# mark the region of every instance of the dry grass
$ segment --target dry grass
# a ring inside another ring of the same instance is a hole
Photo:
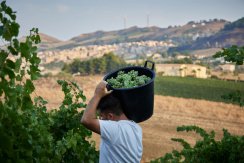
[[[244,135],[244,109],[236,105],[200,100],[188,99],[155,95],[155,101],[154,114],[149,120],[141,123],[140,124],[143,130],[143,148],[144,146],[142,162],[148,162],[153,159],[162,156],[167,152],[169,152],[173,149],[180,149],[181,147],[176,143],[170,140],[172,137],[180,137],[185,139],[192,143],[194,143],[199,137],[191,133],[176,133],[176,126],[187,125],[196,125],[202,127],[208,131],[213,130],[217,132],[216,136],[219,140],[222,135],[222,129],[225,128],[229,130],[232,134],[240,135]],[[39,95],[48,100],[48,109],[57,108],[63,99],[63,95],[61,91],[61,87],[56,83],[57,78],[43,78],[35,82],[36,88],[34,96]],[[71,79],[77,82],[84,91],[88,101],[92,97],[94,89],[97,83],[102,80],[102,76],[91,76],[87,77],[76,77]],[[95,134],[94,133],[93,138],[97,143],[97,148],[99,148],[99,135]]]
[[[142,123],[141,125],[143,129],[144,137],[143,142],[144,146],[144,150],[143,161],[147,162],[147,161],[161,156],[175,148],[178,149],[179,145],[169,139],[176,137],[181,137],[187,140],[192,143],[196,141],[197,136],[193,134],[179,133],[176,132],[176,127],[183,125],[196,125],[205,129],[208,131],[214,130],[218,133],[216,135],[219,139],[222,135],[222,128],[228,129],[231,133],[239,135],[244,135],[244,109],[240,108],[240,107],[228,104],[198,100],[178,98],[173,97],[161,96],[155,96],[155,107],[154,114],[151,119]]]

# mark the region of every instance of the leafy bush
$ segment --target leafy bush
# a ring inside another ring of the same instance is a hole
[[[37,48],[35,45],[40,42],[40,38],[38,34],[38,29],[33,28],[30,33],[26,38],[25,42],[19,42],[17,38],[19,30],[19,24],[15,22],[16,16],[12,9],[6,5],[6,1],[2,1],[0,8],[0,38],[8,42],[7,48],[0,51],[0,136],[0,162],[88,162],[98,162],[98,154],[93,143],[87,140],[91,136],[91,132],[84,128],[79,122],[79,120],[83,112],[78,112],[78,108],[85,107],[85,97],[82,91],[75,83],[63,81],[57,81],[62,87],[65,96],[64,100],[58,110],[47,112],[46,101],[41,97],[36,97],[33,102],[31,95],[35,90],[35,86],[33,84],[33,80],[37,79],[40,75],[40,71],[38,68],[40,61],[37,55]]]
[[[76,83],[72,82],[67,82],[63,80],[58,80],[58,82],[62,87],[62,91],[64,92],[65,96],[61,106],[60,106],[58,110],[52,110],[49,117],[51,122],[50,129],[49,129],[57,148],[54,148],[54,152],[60,157],[61,155],[61,160],[65,162],[84,162],[88,161],[93,162],[98,162],[98,153],[95,149],[95,145],[94,142],[90,142],[86,139],[91,137],[92,132],[88,130],[80,124],[80,119],[84,111],[78,112],[77,108],[83,108],[86,106],[83,102],[87,99],[83,94],[83,92]]]
[[[180,162],[191,163],[235,163],[239,163],[244,162],[244,136],[235,136],[230,134],[227,130],[223,129],[223,138],[219,141],[214,140],[216,132],[212,131],[208,133],[203,129],[199,127],[195,126],[182,126],[177,128],[177,131],[187,131],[185,132],[194,131],[202,137],[202,140],[198,140],[194,146],[195,147],[191,147],[191,145],[183,139],[179,138],[172,138],[172,140],[180,143],[184,148],[180,151],[174,150],[170,153],[164,154],[166,155],[155,160],[151,161],[151,163],[165,162],[176,163]]]
[[[226,99],[224,100],[230,101],[234,103],[238,103],[242,108],[244,105],[244,98],[241,93],[241,91],[237,90],[238,91],[234,91],[228,94],[220,96],[222,97],[220,98]]]

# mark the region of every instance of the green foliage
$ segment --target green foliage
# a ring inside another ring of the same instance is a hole
[[[223,138],[219,141],[215,140],[215,133],[216,132],[212,131],[208,133],[203,129],[199,127],[195,126],[182,126],[177,128],[178,132],[186,131],[187,132],[192,131],[200,135],[202,139],[197,141],[193,147],[187,142],[184,139],[174,138],[172,140],[180,143],[184,148],[180,151],[174,150],[170,153],[164,154],[166,155],[150,162],[155,163],[168,163],[166,162],[172,163],[176,163],[180,162],[189,163],[230,163],[237,162],[239,163],[244,162],[244,136],[239,136],[231,135],[227,130],[223,129]]]
[[[224,99],[230,101],[234,103],[238,103],[242,108],[244,105],[244,99],[242,93],[241,95],[241,91],[237,90],[238,91],[234,91],[228,94],[220,96]]]
[[[220,51],[216,53],[213,57],[217,58],[222,57],[224,57],[225,61],[231,62],[235,62],[237,66],[238,65],[243,65],[244,55],[244,46],[240,47],[234,45],[229,48],[223,48],[223,51]],[[223,99],[231,101],[235,103],[237,103],[241,106],[243,106],[244,104],[244,95],[240,92],[243,90],[238,90],[231,92],[227,94],[221,96]],[[244,18],[243,17],[240,21],[236,21],[239,22],[239,26],[241,23],[242,27],[244,23]]]
[[[59,160],[63,162],[85,162],[85,160],[90,160],[94,162],[98,162],[98,153],[95,149],[94,142],[90,143],[86,138],[90,138],[92,133],[80,124],[80,119],[84,111],[78,112],[78,108],[83,108],[87,105],[84,104],[86,98],[83,94],[83,92],[76,83],[72,82],[67,82],[63,80],[58,80],[58,84],[62,86],[62,91],[64,92],[65,96],[61,106],[60,106],[58,110],[52,110],[49,117],[51,122],[50,131],[52,135],[57,148],[54,148],[55,152],[57,155]]]
[[[147,75],[138,75],[138,71],[132,70],[127,73],[126,73],[123,71],[119,71],[116,77],[114,78],[107,79],[108,84],[109,84],[114,88],[131,88],[140,86],[145,84],[151,80],[151,78],[146,76]]]
[[[167,63],[180,64],[192,64],[193,63],[192,59],[188,58],[185,58],[181,59],[173,59],[175,60],[164,62]]]
[[[115,55],[111,52],[110,53],[104,54],[104,56],[100,58],[91,59],[86,61],[81,61],[77,59],[75,60],[70,64],[69,65],[65,64],[62,70],[66,72],[72,73],[72,74],[76,73],[80,73],[81,75],[98,74],[102,74],[107,73],[113,70],[126,66],[126,64],[124,60]]]
[[[41,65],[47,69],[53,70],[57,68],[61,68],[60,69],[64,66],[64,62],[62,61],[53,61],[53,62]]]
[[[243,65],[244,55],[244,46],[240,47],[239,47],[235,45],[234,45],[229,48],[225,48],[221,49],[224,51],[220,51],[216,53],[213,57],[215,58],[224,57],[225,61],[232,62],[236,63],[236,65]]]
[[[211,101],[224,102],[229,103],[231,102],[235,104],[239,104],[238,101],[232,101],[228,99],[225,99],[221,98],[221,96],[235,92],[239,90],[239,92],[242,98],[244,95],[244,86],[242,82],[226,81],[214,79],[204,79],[185,77],[177,77],[157,76],[155,79],[155,94],[169,96],[188,98],[199,99],[203,99]]]
[[[77,109],[84,107],[85,96],[78,86],[74,83],[69,83],[65,81],[59,81],[65,94],[65,98],[59,109],[47,113],[46,102],[42,97],[36,97],[33,102],[31,95],[35,90],[33,80],[37,79],[40,75],[40,71],[38,68],[40,60],[37,55],[37,49],[36,44],[40,43],[40,38],[38,34],[38,29],[34,28],[32,29],[24,42],[19,42],[17,38],[19,29],[19,25],[15,22],[16,16],[12,9],[6,5],[6,1],[2,1],[0,8],[0,38],[9,43],[7,49],[1,49],[0,54],[0,139],[0,162],[76,162],[98,162],[98,154],[93,143],[89,142],[88,139],[92,133],[79,124],[79,119],[83,112],[78,112]]]

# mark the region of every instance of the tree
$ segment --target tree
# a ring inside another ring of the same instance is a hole
[[[217,52],[213,57],[215,58],[224,57],[225,61],[232,62],[236,64],[237,65],[243,65],[244,55],[244,46],[240,47],[234,45],[229,48],[223,48],[222,51]],[[242,93],[238,90],[236,91],[231,93],[227,95],[223,95],[222,98],[227,99],[235,103],[236,101],[240,106],[244,106],[244,95],[243,91]],[[242,22],[244,20],[243,18]]]
[[[98,65],[96,69],[96,73],[99,74],[104,74],[106,71],[106,63],[104,59],[97,59],[98,63],[96,64]]]
[[[68,72],[73,74],[78,72],[82,75],[97,74],[102,74],[107,73],[116,69],[123,67],[127,65],[125,61],[121,58],[110,52],[111,53],[108,53],[104,54],[104,56],[100,58],[95,58],[84,61],[78,60],[80,59],[75,59],[71,64],[67,65],[65,65],[62,69],[63,71]]]
[[[94,66],[94,60],[89,60],[87,61],[86,62],[85,69],[88,75],[89,74],[94,74],[95,70],[94,69],[95,64]]]
[[[114,55],[114,53],[110,52],[111,53],[106,53],[104,56],[105,62],[107,63],[106,66],[106,72],[110,72],[123,66],[126,65],[125,61],[122,59]]]
[[[240,47],[239,47],[235,45],[234,45],[229,48],[223,48],[222,51],[217,52],[213,57],[216,58],[224,57],[225,61],[232,62],[236,64],[237,65],[243,65],[244,57],[244,46]]]
[[[192,70],[193,76],[196,77],[197,75],[196,76],[197,71],[196,70]]]

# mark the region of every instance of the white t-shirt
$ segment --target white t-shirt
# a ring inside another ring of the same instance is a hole
[[[143,146],[142,145],[142,130],[140,126],[136,123],[132,121],[126,120],[115,121],[105,120],[99,120],[100,126],[101,138],[100,151],[99,162],[102,163],[139,163],[141,159],[142,155]]]

